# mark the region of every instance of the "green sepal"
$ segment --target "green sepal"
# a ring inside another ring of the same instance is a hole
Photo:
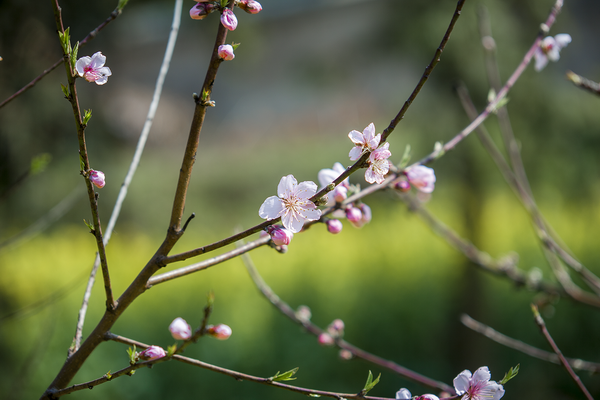
[[[511,367],[502,380],[498,382],[499,384],[503,385],[505,384],[512,379],[517,376],[518,372],[519,372],[520,364],[518,364],[514,367]]]
[[[137,361],[138,358],[137,357],[136,347],[137,346],[133,345],[133,348],[128,348],[127,351],[129,357],[129,361],[130,365],[135,365]]]
[[[174,355],[177,349],[177,344],[173,344],[167,348],[167,357],[170,357]]]
[[[31,160],[30,169],[30,175],[35,175],[44,171],[47,166],[51,161],[52,157],[49,153],[43,153],[36,156]]]
[[[405,148],[405,150],[400,163],[398,166],[399,169],[403,169],[407,166],[410,161],[411,157],[411,148],[410,144],[407,144]]]
[[[278,372],[273,376],[267,379],[272,382],[274,381],[277,382],[295,380],[296,378],[292,376],[298,371],[299,367],[297,367],[293,369],[283,373]]]
[[[364,395],[370,391],[374,386],[378,384],[381,376],[381,373],[374,381],[373,379],[373,375],[371,371],[369,369],[369,372],[367,380],[364,387],[361,392],[362,395]]]
[[[61,89],[65,97],[65,98],[69,99],[70,95],[69,97],[69,92],[67,87],[62,84],[61,85]]]
[[[87,125],[89,121],[91,118],[92,114],[92,110],[90,109],[84,111],[83,125]]]
[[[231,44],[234,51],[239,47],[241,43],[236,43],[232,42],[232,44]]]

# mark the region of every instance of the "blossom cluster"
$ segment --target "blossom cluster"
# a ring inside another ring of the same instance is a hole
[[[350,140],[356,145],[351,150],[349,154],[350,160],[356,161],[365,153],[370,153],[368,160],[369,166],[365,174],[365,180],[370,183],[383,183],[385,176],[390,170],[390,163],[387,159],[392,155],[389,149],[389,144],[387,142],[380,146],[381,134],[375,135],[375,125],[371,123],[361,132],[353,130],[348,134]]]
[[[535,60],[535,71],[541,71],[550,61],[557,62],[560,58],[560,51],[570,43],[572,39],[569,34],[559,34],[553,37],[549,36],[543,39],[534,54]]]

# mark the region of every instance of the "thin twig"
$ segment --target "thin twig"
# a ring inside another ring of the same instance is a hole
[[[599,96],[600,96],[600,83],[595,82],[575,73],[571,71],[567,71],[566,75],[567,79],[577,86],[581,88],[589,91]]]
[[[48,74],[58,67],[63,61],[62,57],[51,66],[45,70],[38,76],[22,88],[6,99],[0,104],[0,108],[1,108],[22,94],[26,91],[31,88]],[[110,16],[102,23],[87,35],[79,44],[80,48],[84,46],[92,39],[95,38],[98,33],[112,21],[118,17],[121,14],[122,10],[117,8],[111,12]]]
[[[467,327],[485,336],[493,341],[505,346],[521,352],[535,358],[545,361],[560,365],[561,361],[555,353],[545,351],[505,335],[463,313],[460,318],[461,322]],[[600,364],[573,358],[567,358],[567,360],[574,369],[596,373],[600,373]]]
[[[334,398],[338,400],[344,398],[348,399],[385,400],[394,400],[390,398],[367,396],[362,396],[358,393],[342,393],[310,389],[281,383],[268,378],[264,378],[246,374],[207,363],[191,358],[178,355],[174,355],[170,357],[165,357],[154,360],[138,363],[110,374],[107,374],[98,379],[79,384],[73,385],[67,388],[54,391],[51,396],[58,397],[78,391],[92,388],[99,385],[119,377],[131,374],[131,372],[141,368],[149,367],[153,365],[171,360],[171,359],[232,377],[239,381],[249,381],[279,388],[310,396],[318,397],[319,396]],[[107,340],[112,340],[116,342],[143,349],[150,346],[143,343],[110,333],[107,333]]]
[[[151,104],[130,165],[123,183],[121,187],[106,229],[103,241],[105,246],[108,244],[117,221],[120,215],[122,205],[127,195],[128,190],[138,166],[146,144],[160,100],[165,79],[168,72],[179,30],[181,18],[182,0],[176,0],[175,4],[172,24],[167,45],[157,80]],[[92,270],[90,274],[79,313],[73,349],[69,351],[71,354],[79,349],[81,342],[84,323],[92,288],[94,284],[97,270],[100,263],[100,256],[97,254]]]
[[[381,367],[386,368],[404,377],[427,387],[433,388],[453,394],[455,394],[454,388],[442,382],[437,381],[406,368],[392,361],[379,357],[357,347],[342,339],[337,339],[335,343],[340,348],[351,352],[354,356],[365,360]],[[249,254],[244,254],[242,257],[250,276],[257,288],[269,302],[288,318],[305,329],[310,333],[317,336],[324,332],[322,329],[308,320],[298,318],[294,310],[277,295],[268,285],[261,276],[255,266]]]
[[[544,321],[541,316],[536,305],[531,304],[532,311],[534,315],[534,319],[536,324],[537,324],[545,338],[548,342],[559,359],[561,363],[565,368],[571,377],[576,383],[580,389],[584,394],[588,400],[593,400],[593,398],[585,386],[577,375],[573,370],[568,362],[565,358],[548,331]]]

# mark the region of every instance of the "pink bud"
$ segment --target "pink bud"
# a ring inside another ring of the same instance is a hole
[[[345,349],[341,349],[339,352],[339,357],[343,360],[351,360],[353,357],[353,355],[351,351]]]
[[[252,0],[240,0],[237,4],[239,8],[240,8],[246,12],[252,14],[256,14],[262,10],[262,7],[260,3],[256,1]]]
[[[219,324],[215,326],[209,325],[207,328],[207,333],[212,336],[220,340],[224,340],[228,339],[231,335],[232,331],[230,327],[224,324]]]
[[[331,219],[326,222],[328,231],[333,234],[337,234],[342,231],[343,225],[341,221],[336,219]]]
[[[103,188],[105,185],[105,175],[103,172],[94,170],[90,170],[88,173],[88,178],[92,184],[99,188]]]
[[[343,202],[347,197],[348,190],[345,186],[339,185],[333,191],[333,198],[334,198],[336,202]]]
[[[394,184],[395,189],[399,190],[403,192],[408,192],[411,188],[411,187],[410,183],[406,180],[401,180],[397,182]]]
[[[420,191],[424,193],[431,193],[434,189],[435,184],[436,180],[435,174],[433,169],[421,165],[417,165],[408,169],[406,173],[408,181]]]
[[[170,324],[169,329],[172,335],[175,340],[186,340],[190,338],[192,331],[190,326],[183,318],[178,317]]]
[[[270,234],[274,244],[278,246],[289,245],[293,237],[293,233],[290,231],[284,228],[279,225],[275,225],[267,228],[268,233]]]
[[[214,5],[210,3],[202,2],[198,2],[197,4],[190,9],[190,17],[193,19],[200,20],[204,19],[207,15],[214,11]]]
[[[236,17],[233,12],[229,8],[225,8],[221,16],[221,22],[224,27],[231,31],[235,30],[237,27],[238,22]]]
[[[372,218],[372,215],[371,210],[369,206],[365,204],[360,204],[360,209],[362,213],[361,223],[364,225],[370,222]]]
[[[300,305],[302,306],[299,306],[295,313],[296,318],[303,322],[309,322],[312,315],[309,307],[304,305]]]
[[[147,348],[141,352],[139,353],[139,357],[144,360],[153,360],[164,357],[166,356],[166,352],[161,347],[152,345]]]
[[[360,221],[362,217],[362,213],[359,208],[354,207],[350,207],[346,209],[346,217],[350,222],[355,223]]]
[[[322,333],[318,336],[318,340],[319,344],[326,346],[330,346],[334,345],[335,341],[332,336],[326,333]]]
[[[327,331],[332,337],[338,337],[343,336],[343,334],[345,326],[344,322],[340,319],[336,319],[328,326]]]
[[[229,61],[234,59],[235,55],[234,56],[234,51],[232,46],[228,44],[224,45],[220,45],[218,48],[218,53],[219,57],[225,60]]]

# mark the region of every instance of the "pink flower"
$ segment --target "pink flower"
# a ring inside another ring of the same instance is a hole
[[[336,162],[331,169],[321,169],[318,174],[318,180],[322,188],[326,187],[341,175],[346,170],[340,162]],[[345,178],[331,193],[330,191],[327,195],[328,200],[327,205],[332,207],[336,201],[340,202],[344,200],[347,196],[347,190],[349,187],[349,178]],[[338,200],[339,197],[341,200]],[[344,197],[343,199],[340,198]]]
[[[435,174],[433,169],[421,165],[417,165],[408,169],[406,173],[409,183],[416,187],[420,191],[425,193],[429,193],[433,192],[436,179]]]
[[[92,184],[101,189],[105,186],[105,175],[103,172],[90,169],[88,173],[88,178]]]
[[[354,224],[354,223],[358,223],[362,218],[362,214],[361,210],[355,207],[350,207],[346,209],[346,217],[348,221]]]
[[[389,172],[390,166],[390,162],[386,159],[391,156],[391,152],[388,149],[390,144],[386,142],[383,146],[371,152],[369,159],[369,166],[365,174],[365,180],[370,183],[375,183],[381,184],[385,179],[385,175]]]
[[[166,356],[166,352],[161,347],[152,345],[147,348],[141,352],[139,353],[139,357],[144,360],[153,360],[164,357]]]
[[[343,225],[341,221],[337,219],[329,219],[326,223],[328,232],[329,232],[333,234],[337,234],[341,232],[343,227]]]
[[[280,246],[285,245],[289,245],[293,237],[293,233],[287,229],[277,225],[267,228],[272,240],[275,245]]]
[[[246,12],[252,14],[256,14],[262,10],[262,7],[260,3],[256,1],[252,0],[239,0],[237,4],[239,8],[240,8]]]
[[[332,336],[326,333],[322,333],[318,336],[318,340],[319,344],[326,346],[332,346],[335,342],[335,341]]]
[[[235,30],[237,27],[238,22],[236,17],[234,13],[229,8],[225,8],[221,16],[221,22],[224,27],[231,31]]]
[[[559,34],[554,37],[549,36],[543,39],[534,54],[535,58],[535,71],[541,71],[546,66],[549,60],[555,62],[560,59],[560,51],[570,43],[572,39],[569,34]]]
[[[90,82],[94,82],[98,85],[103,85],[107,83],[108,77],[112,75],[112,73],[109,67],[105,67],[106,57],[100,52],[96,52],[92,57],[86,56],[81,58],[77,61],[75,66],[77,73],[87,81]]]
[[[220,45],[218,48],[218,56],[224,60],[233,60],[235,56],[234,54],[234,50],[232,46],[228,44],[224,45]]]
[[[374,151],[379,145],[381,138],[381,134],[377,134],[375,137],[375,128],[373,123],[370,123],[364,130],[362,133],[355,130],[351,131],[348,135],[351,140],[356,146],[351,150],[349,154],[350,160],[355,161],[359,159],[365,152],[370,151]]]
[[[201,20],[205,18],[209,14],[214,11],[215,6],[210,3],[205,3],[209,0],[200,1],[190,9],[190,18],[197,20]]]
[[[317,209],[315,204],[309,199],[317,192],[317,186],[314,182],[306,181],[299,184],[293,175],[283,176],[278,186],[278,196],[271,196],[264,201],[259,210],[259,216],[264,219],[272,219],[281,217],[282,223],[284,227],[294,233],[299,232],[306,221],[319,220],[322,211]]]
[[[191,336],[192,330],[190,326],[184,319],[178,317],[170,324],[169,329],[172,335],[175,340],[188,340]]]
[[[219,324],[215,326],[209,325],[207,328],[207,333],[212,336],[220,340],[225,340],[229,338],[231,336],[232,332],[231,328],[227,325],[223,324]]]
[[[473,375],[469,370],[465,370],[458,375],[453,381],[454,387],[458,395],[462,395],[462,400],[498,400],[504,395],[505,391],[502,385],[498,384],[494,381],[490,381],[491,375],[487,367],[484,366],[477,369]]]
[[[399,400],[405,400],[412,399],[412,396],[409,390],[405,388],[401,388],[396,394],[396,399]],[[416,396],[414,400],[438,400],[440,399],[436,396],[432,394],[425,394],[420,396]]]

